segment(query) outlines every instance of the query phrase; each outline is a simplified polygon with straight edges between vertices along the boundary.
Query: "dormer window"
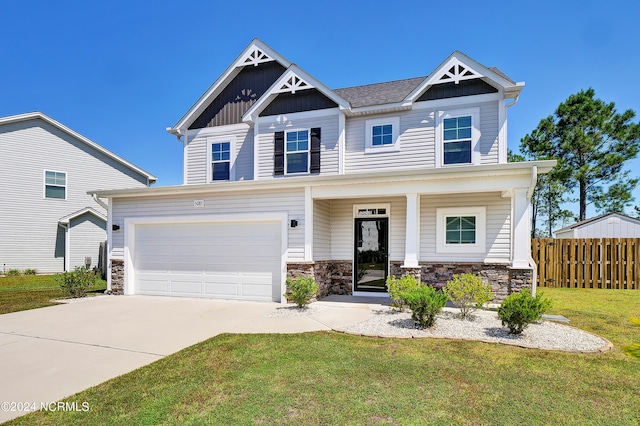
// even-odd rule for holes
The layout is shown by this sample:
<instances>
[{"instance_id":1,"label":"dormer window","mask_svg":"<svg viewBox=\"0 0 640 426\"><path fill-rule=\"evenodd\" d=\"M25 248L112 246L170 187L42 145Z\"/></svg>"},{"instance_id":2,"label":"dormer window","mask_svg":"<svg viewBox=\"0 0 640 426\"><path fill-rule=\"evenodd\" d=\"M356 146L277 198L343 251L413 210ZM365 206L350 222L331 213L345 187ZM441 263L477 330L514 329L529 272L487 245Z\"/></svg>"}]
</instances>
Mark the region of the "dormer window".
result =
<instances>
[{"instance_id":1,"label":"dormer window","mask_svg":"<svg viewBox=\"0 0 640 426\"><path fill-rule=\"evenodd\" d=\"M399 138L399 117L390 117L386 118L367 120L365 124L365 136L366 140L365 149L366 153L397 151L400 149Z\"/></svg>"}]
</instances>

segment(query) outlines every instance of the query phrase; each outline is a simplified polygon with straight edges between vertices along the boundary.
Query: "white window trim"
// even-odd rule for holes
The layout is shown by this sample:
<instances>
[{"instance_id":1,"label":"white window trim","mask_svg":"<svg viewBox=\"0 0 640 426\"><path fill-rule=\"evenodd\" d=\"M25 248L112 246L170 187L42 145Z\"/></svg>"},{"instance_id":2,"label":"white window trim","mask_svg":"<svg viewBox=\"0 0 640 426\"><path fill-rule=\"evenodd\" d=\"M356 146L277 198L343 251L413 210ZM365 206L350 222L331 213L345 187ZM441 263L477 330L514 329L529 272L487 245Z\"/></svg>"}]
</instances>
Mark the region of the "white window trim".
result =
<instances>
[{"instance_id":1,"label":"white window trim","mask_svg":"<svg viewBox=\"0 0 640 426\"><path fill-rule=\"evenodd\" d=\"M68 195L69 177L68 173L66 171L52 170L45 169L43 172L43 199L60 200L67 200ZM47 185L46 180L46 172L59 173L64 173L65 177L65 186L64 184L65 192L65 197L63 198L46 197L46 189ZM62 185L50 185L52 186L56 186L60 187Z\"/></svg>"},{"instance_id":2,"label":"white window trim","mask_svg":"<svg viewBox=\"0 0 640 426\"><path fill-rule=\"evenodd\" d=\"M437 167L462 167L470 165L479 165L481 160L480 151L480 146L479 142L481 137L479 115L479 107L468 108L442 111L436 111L436 124L435 135L436 143L435 150ZM451 164L444 164L444 148L443 125L444 119L460 117L462 116L472 116L471 153L471 163Z\"/></svg>"},{"instance_id":3,"label":"white window trim","mask_svg":"<svg viewBox=\"0 0 640 426\"><path fill-rule=\"evenodd\" d=\"M353 204L353 218L379 218L390 217L390 209L391 203L375 203L373 204ZM362 209L386 209L386 214L365 215L359 216L358 211Z\"/></svg>"},{"instance_id":4,"label":"white window trim","mask_svg":"<svg viewBox=\"0 0 640 426\"><path fill-rule=\"evenodd\" d=\"M207 175L206 180L207 183L213 183L222 182L235 181L235 177L236 143L235 136L217 136L215 137L207 137L207 164L206 171ZM223 143L228 141L230 144L229 177L228 181L221 180L215 181L212 176L212 145L218 143Z\"/></svg>"},{"instance_id":5,"label":"white window trim","mask_svg":"<svg viewBox=\"0 0 640 426\"><path fill-rule=\"evenodd\" d=\"M390 117L366 120L365 125L365 153L396 152L400 150L400 143L399 132L400 120L398 116ZM389 145L373 146L373 135L372 128L375 126L386 125L388 124L392 125L392 144Z\"/></svg>"},{"instance_id":6,"label":"white window trim","mask_svg":"<svg viewBox=\"0 0 640 426\"><path fill-rule=\"evenodd\" d=\"M459 254L474 253L486 253L486 207L482 206L477 206L473 207L436 208L436 253L455 253ZM476 240L475 244L446 244L446 217L458 217L460 216L474 216L476 219Z\"/></svg>"},{"instance_id":7,"label":"white window trim","mask_svg":"<svg viewBox=\"0 0 640 426\"><path fill-rule=\"evenodd\" d=\"M285 131L284 138L284 157L285 175L303 175L310 174L311 160L310 156L311 146L311 128L300 128L298 129L290 129ZM308 135L308 147L306 151L307 155L307 170L303 172L288 172L288 165L287 156L289 153L287 150L287 137L288 133L295 132L299 132L301 131L306 131ZM305 152L305 151L294 151L293 153L301 153Z\"/></svg>"}]
</instances>

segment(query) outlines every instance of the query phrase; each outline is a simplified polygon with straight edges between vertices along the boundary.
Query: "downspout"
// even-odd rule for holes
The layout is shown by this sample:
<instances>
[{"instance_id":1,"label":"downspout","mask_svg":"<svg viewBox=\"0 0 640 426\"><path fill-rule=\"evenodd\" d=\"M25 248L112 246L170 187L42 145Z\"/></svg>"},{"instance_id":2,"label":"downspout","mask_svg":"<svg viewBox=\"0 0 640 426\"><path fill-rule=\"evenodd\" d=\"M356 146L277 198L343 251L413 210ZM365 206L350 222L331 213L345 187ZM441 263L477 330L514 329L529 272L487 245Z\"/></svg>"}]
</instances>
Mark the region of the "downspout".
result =
<instances>
[{"instance_id":1,"label":"downspout","mask_svg":"<svg viewBox=\"0 0 640 426\"><path fill-rule=\"evenodd\" d=\"M530 247L529 252L529 256L528 260L530 265L532 268L532 296L536 297L537 283L537 266L532 256L531 249ZM528 190L527 195L527 199L530 201L534 190L537 183L537 177L538 173L537 170L537 166L533 165L531 172L531 183ZM530 231L528 235L531 235Z\"/></svg>"},{"instance_id":2,"label":"downspout","mask_svg":"<svg viewBox=\"0 0 640 426\"><path fill-rule=\"evenodd\" d=\"M105 209L107 212L108 210L108 205L103 202L97 195L97 194L94 193L93 196L94 201L99 205Z\"/></svg>"},{"instance_id":3,"label":"downspout","mask_svg":"<svg viewBox=\"0 0 640 426\"><path fill-rule=\"evenodd\" d=\"M505 104L505 109L507 109L512 106L516 104L517 103L519 99L519 95L517 95L514 99L513 97L513 101L506 105Z\"/></svg>"}]
</instances>

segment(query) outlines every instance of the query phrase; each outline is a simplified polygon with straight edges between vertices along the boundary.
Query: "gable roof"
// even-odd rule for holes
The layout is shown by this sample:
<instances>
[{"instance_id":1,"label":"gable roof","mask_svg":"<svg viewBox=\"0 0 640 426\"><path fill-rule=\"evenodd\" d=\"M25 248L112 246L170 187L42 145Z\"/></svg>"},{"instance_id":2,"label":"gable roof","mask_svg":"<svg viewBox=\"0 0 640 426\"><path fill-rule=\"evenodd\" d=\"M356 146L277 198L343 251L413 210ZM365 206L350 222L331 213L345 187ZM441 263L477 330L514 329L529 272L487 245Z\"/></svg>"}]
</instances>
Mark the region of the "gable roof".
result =
<instances>
[{"instance_id":1,"label":"gable roof","mask_svg":"<svg viewBox=\"0 0 640 426\"><path fill-rule=\"evenodd\" d=\"M343 88L334 90L334 92L346 100L355 108L402 102L426 77L419 77L413 78L373 84Z\"/></svg>"},{"instance_id":2,"label":"gable roof","mask_svg":"<svg viewBox=\"0 0 640 426\"><path fill-rule=\"evenodd\" d=\"M103 154L128 168L145 177L150 185L158 179L155 176L142 169L130 162L103 147L41 112L38 111L34 112L4 117L0 117L0 126L7 124L25 121L36 120L41 120L55 127Z\"/></svg>"},{"instance_id":3,"label":"gable roof","mask_svg":"<svg viewBox=\"0 0 640 426\"><path fill-rule=\"evenodd\" d=\"M329 88L293 63L273 84L263 95L243 116L243 121L254 121L256 116L258 116L263 109L280 93L294 93L297 91L311 89L315 88L338 105L342 109L347 109L350 107L348 102Z\"/></svg>"},{"instance_id":4,"label":"gable roof","mask_svg":"<svg viewBox=\"0 0 640 426\"><path fill-rule=\"evenodd\" d=\"M101 213L90 207L85 207L87 208L82 209L63 217L59 219L59 223L63 225L69 224L70 221L75 218L87 213L92 214L102 220L106 222L107 218Z\"/></svg>"},{"instance_id":5,"label":"gable roof","mask_svg":"<svg viewBox=\"0 0 640 426\"><path fill-rule=\"evenodd\" d=\"M593 222L599 221L603 219L616 216L617 217L632 221L640 225L640 219L635 218L619 213L611 212L581 221L560 229L553 232L558 233L567 231L582 227Z\"/></svg>"},{"instance_id":6,"label":"gable roof","mask_svg":"<svg viewBox=\"0 0 640 426\"><path fill-rule=\"evenodd\" d=\"M179 137L220 93L226 86L240 71L244 67L250 65L257 66L260 62L277 61L286 68L290 67L291 62L260 40L256 38L251 42L222 74L207 90L173 127L165 129L170 133Z\"/></svg>"}]
</instances>

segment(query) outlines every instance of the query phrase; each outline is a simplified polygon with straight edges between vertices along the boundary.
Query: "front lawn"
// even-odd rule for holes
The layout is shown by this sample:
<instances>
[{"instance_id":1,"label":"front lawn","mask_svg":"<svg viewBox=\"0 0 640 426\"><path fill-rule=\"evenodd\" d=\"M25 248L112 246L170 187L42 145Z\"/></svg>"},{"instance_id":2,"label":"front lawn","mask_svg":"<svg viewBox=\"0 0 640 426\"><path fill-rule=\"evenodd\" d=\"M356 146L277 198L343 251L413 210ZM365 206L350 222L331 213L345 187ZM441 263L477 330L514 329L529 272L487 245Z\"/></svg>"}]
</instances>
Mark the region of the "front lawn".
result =
<instances>
[{"instance_id":1,"label":"front lawn","mask_svg":"<svg viewBox=\"0 0 640 426\"><path fill-rule=\"evenodd\" d=\"M64 298L65 294L60 288L53 275L42 275L38 276L12 276L0 277L0 314L2 314L56 305L56 303L51 300ZM90 290L90 294L102 293L106 288L106 282L100 279Z\"/></svg>"},{"instance_id":2,"label":"front lawn","mask_svg":"<svg viewBox=\"0 0 640 426\"><path fill-rule=\"evenodd\" d=\"M628 318L640 315L640 291L549 289L544 292L555 302L551 313L569 316L572 325L597 333L612 341L615 349L603 354L578 354L527 349L496 344L428 339L396 339L364 338L332 332L322 332L288 335L221 335L130 373L70 397L65 401L90 404L89 412L32 413L9 424L138 424L277 424L305 425L446 424L503 425L521 424L598 424L617 425L640 424L640 360L629 357L620 349L621 345L640 341L640 327L632 327Z\"/></svg>"}]
</instances>

